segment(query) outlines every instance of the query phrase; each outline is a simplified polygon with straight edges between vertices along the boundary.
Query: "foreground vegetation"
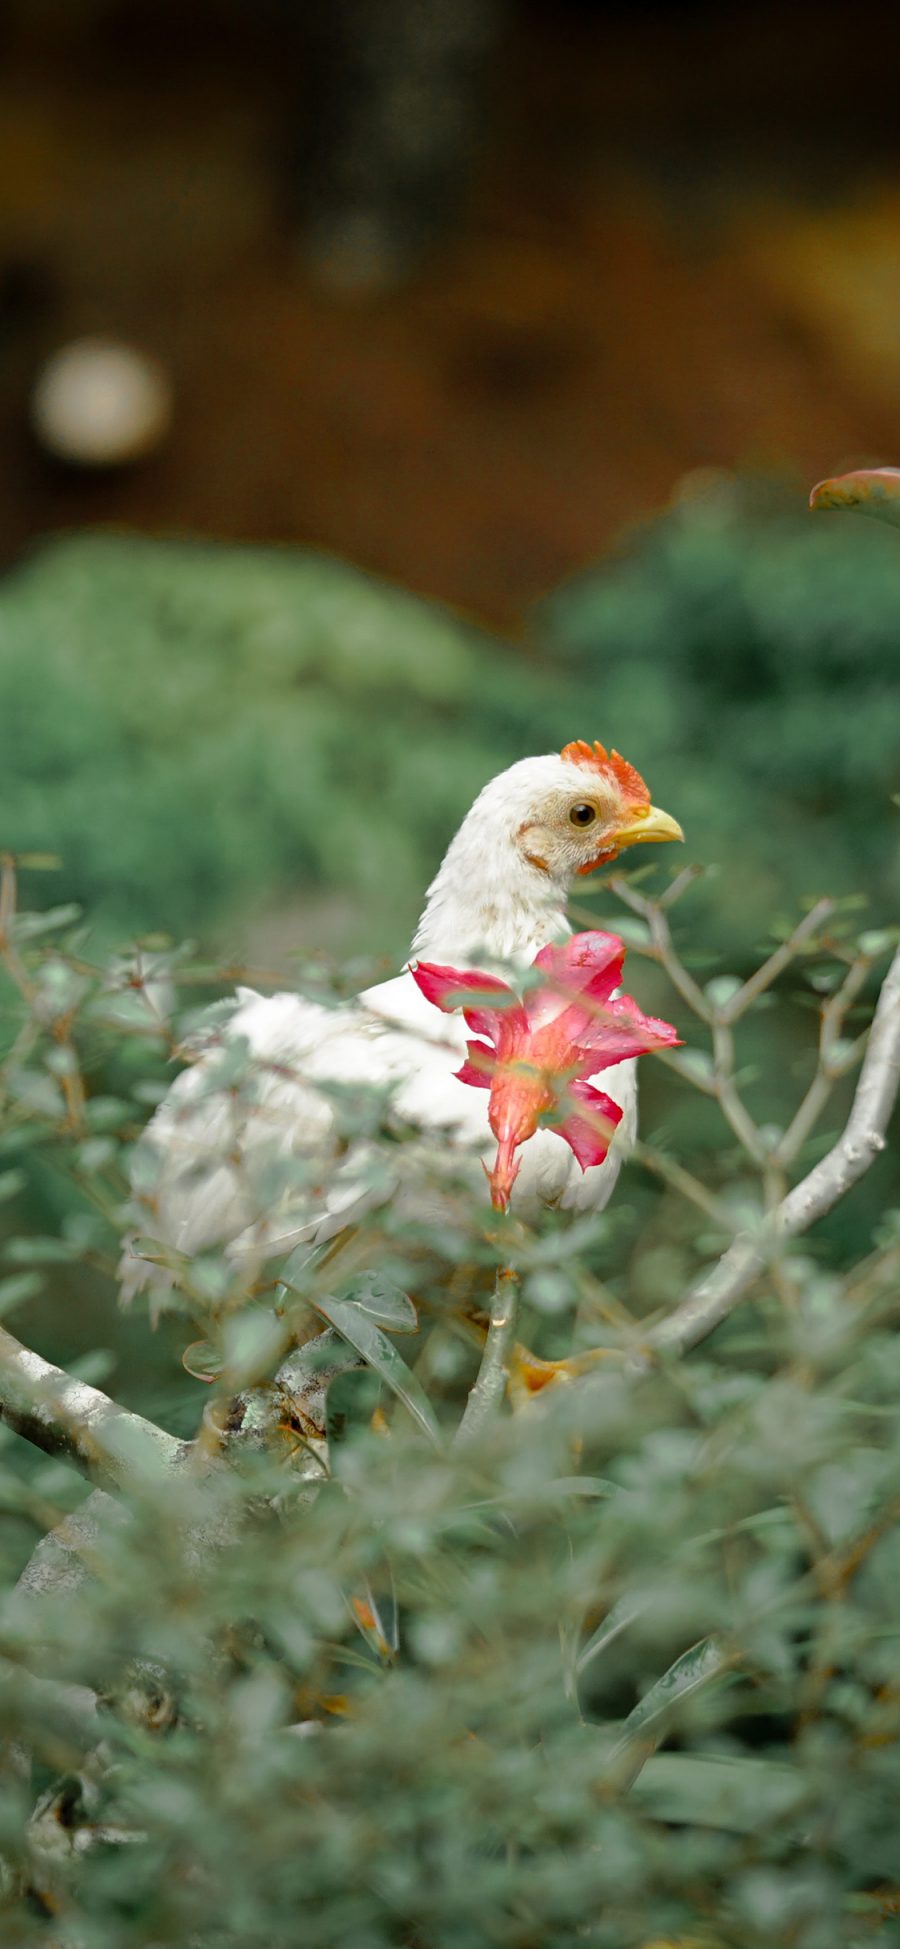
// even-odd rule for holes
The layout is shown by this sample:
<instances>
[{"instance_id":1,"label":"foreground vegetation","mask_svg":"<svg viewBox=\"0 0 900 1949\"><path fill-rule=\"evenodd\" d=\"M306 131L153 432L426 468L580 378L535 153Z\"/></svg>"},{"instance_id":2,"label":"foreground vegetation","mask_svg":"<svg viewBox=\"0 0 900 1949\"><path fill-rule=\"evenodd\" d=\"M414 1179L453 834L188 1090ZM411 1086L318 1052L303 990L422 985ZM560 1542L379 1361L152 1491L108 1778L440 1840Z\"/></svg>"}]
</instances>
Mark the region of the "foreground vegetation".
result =
<instances>
[{"instance_id":1,"label":"foreground vegetation","mask_svg":"<svg viewBox=\"0 0 900 1949\"><path fill-rule=\"evenodd\" d=\"M26 1470L18 1435L7 1432L1 1481L11 1572L21 1524L46 1532L0 1610L0 1844L5 1941L86 1949L184 1943L239 1949L310 1939L321 1949L485 1943L634 1949L652 1942L829 1949L895 1940L896 1852L884 1811L900 1788L895 1605L900 1487L897 1307L898 1219L888 1213L852 1263L827 1245L819 1223L879 1161L900 1060L900 963L889 935L854 935L846 914L820 902L749 979L695 979L672 939L690 940L691 870L651 897L641 876L606 888L603 921L629 930L680 1024L686 1046L655 1058L674 1102L698 1092L720 1135L701 1180L651 1127L608 1216L529 1232L487 1207L465 1164L415 1163L440 1177L440 1236L384 1211L333 1251L296 1257L251 1289L215 1254L181 1267L165 1344L186 1354L176 1435L153 1417L158 1381L133 1375L131 1411L0 1334L0 1415L49 1458ZM3 880L2 1177L9 1223L0 1304L25 1338L48 1289L79 1277L112 1294L131 1149L193 994L190 962L94 964L69 916L19 911L12 861ZM740 1075L742 1041L760 1011L773 1022L793 989L816 998L821 1042L788 1121L777 1130L750 1115ZM30 1176L62 1172L73 1192L53 1237L22 1225ZM387 1103L360 1099L351 1114L370 1128L373 1175L399 1152ZM522 1347L573 1361L551 1383ZM485 1296L483 1324L458 1281L470 1267Z\"/></svg>"},{"instance_id":2,"label":"foreground vegetation","mask_svg":"<svg viewBox=\"0 0 900 1949\"><path fill-rule=\"evenodd\" d=\"M789 524L714 481L605 569L555 599L541 620L544 658L530 663L341 567L292 556L91 540L50 549L0 588L0 1574L0 1937L18 1949L273 1949L308 1940L318 1949L863 1949L900 1940L894 1805L900 1785L896 1596L900 1566L900 1191L887 1137L900 1071L897 879L890 672L900 600L900 558L888 536ZM472 1160L428 1150L373 1091L338 1096L347 1139L364 1136L372 1186L401 1185L329 1248L249 1271L216 1251L178 1260L121 1316L118 1267L143 1127L203 1009L239 977L208 950L298 892L338 891L347 911L320 910L315 934L396 953L450 826L491 768L585 727L633 749L686 826L697 866L614 876L572 917L627 941L629 989L683 1039L644 1057L642 1133L608 1213L569 1224L549 1213L534 1231L494 1209ZM296 977L320 997L360 985L358 964L330 971L320 955ZM236 1064L216 1084L253 1101L253 1064ZM204 948L174 948L161 929L192 931Z\"/></svg>"}]
</instances>

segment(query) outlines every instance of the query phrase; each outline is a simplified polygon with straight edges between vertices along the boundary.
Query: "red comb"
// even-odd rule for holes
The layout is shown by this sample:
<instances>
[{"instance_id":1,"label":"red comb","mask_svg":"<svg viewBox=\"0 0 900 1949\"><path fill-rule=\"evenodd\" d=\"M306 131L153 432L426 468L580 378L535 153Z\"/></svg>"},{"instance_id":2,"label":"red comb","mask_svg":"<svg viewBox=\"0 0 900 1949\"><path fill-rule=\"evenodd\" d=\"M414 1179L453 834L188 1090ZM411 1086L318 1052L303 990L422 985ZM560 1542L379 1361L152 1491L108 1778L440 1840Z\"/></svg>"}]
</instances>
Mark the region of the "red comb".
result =
<instances>
[{"instance_id":1,"label":"red comb","mask_svg":"<svg viewBox=\"0 0 900 1949\"><path fill-rule=\"evenodd\" d=\"M560 756L570 763L591 768L617 787L625 804L650 805L650 796L647 786L638 771L615 750L608 752L598 740L592 745L583 740L577 740L565 745Z\"/></svg>"}]
</instances>

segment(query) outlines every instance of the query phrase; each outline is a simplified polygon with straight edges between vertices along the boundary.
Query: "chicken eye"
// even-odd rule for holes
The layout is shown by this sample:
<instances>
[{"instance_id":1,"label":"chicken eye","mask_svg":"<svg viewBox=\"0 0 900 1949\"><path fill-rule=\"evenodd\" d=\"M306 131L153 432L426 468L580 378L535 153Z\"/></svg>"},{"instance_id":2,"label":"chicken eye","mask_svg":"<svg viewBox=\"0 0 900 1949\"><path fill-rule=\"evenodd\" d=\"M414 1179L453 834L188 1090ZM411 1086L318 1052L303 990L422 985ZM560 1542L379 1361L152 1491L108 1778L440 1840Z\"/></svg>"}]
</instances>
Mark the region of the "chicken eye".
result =
<instances>
[{"instance_id":1,"label":"chicken eye","mask_svg":"<svg viewBox=\"0 0 900 1949\"><path fill-rule=\"evenodd\" d=\"M588 826L596 820L597 814L595 807L588 803L577 803L570 808L569 815L569 821L575 826L583 828Z\"/></svg>"}]
</instances>

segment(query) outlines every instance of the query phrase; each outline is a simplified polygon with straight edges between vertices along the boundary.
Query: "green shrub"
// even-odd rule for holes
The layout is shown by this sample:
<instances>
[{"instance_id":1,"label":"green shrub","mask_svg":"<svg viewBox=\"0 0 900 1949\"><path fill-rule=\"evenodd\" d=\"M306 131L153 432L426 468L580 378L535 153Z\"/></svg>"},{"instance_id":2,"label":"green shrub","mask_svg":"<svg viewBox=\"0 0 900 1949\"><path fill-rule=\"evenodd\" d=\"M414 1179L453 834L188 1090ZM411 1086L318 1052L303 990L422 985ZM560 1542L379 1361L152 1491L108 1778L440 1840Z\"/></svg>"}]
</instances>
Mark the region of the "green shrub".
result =
<instances>
[{"instance_id":1,"label":"green shrub","mask_svg":"<svg viewBox=\"0 0 900 1949\"><path fill-rule=\"evenodd\" d=\"M332 562L291 552L95 538L50 546L0 584L0 835L14 852L49 851L62 856L61 897L86 901L107 930L209 934L226 920L318 888L346 893L359 914L351 934L370 950L397 949L416 917L415 903L457 821L488 775L529 748L541 720L541 688L501 648L427 605Z\"/></svg>"},{"instance_id":2,"label":"green shrub","mask_svg":"<svg viewBox=\"0 0 900 1949\"><path fill-rule=\"evenodd\" d=\"M536 620L540 656L516 654L432 607L330 561L298 553L93 537L52 545L0 584L0 835L5 846L61 855L60 897L86 901L108 936L144 929L230 940L246 915L285 910L302 934L302 901L324 893L330 904L314 909L321 938L355 951L401 953L442 849L482 782L515 758L584 735L617 744L645 772L657 800L678 812L694 857L717 868L693 915L698 942L746 967L775 920L822 891L863 895L876 925L894 913L900 888L900 850L888 800L900 787L894 705L900 637L900 548L895 537L866 525L747 511L730 487L643 530L626 552L554 597Z\"/></svg>"},{"instance_id":3,"label":"green shrub","mask_svg":"<svg viewBox=\"0 0 900 1949\"><path fill-rule=\"evenodd\" d=\"M704 897L705 923L718 952L731 951L744 965L774 918L823 893L863 895L879 921L896 913L900 899L900 825L889 804L900 788L896 703L900 661L900 548L897 537L863 523L753 508L736 484L727 481L640 532L619 557L580 578L548 604L540 620L542 639L579 699L580 717L639 760L660 803L676 808L694 856L717 868Z\"/></svg>"},{"instance_id":4,"label":"green shrub","mask_svg":"<svg viewBox=\"0 0 900 1949\"><path fill-rule=\"evenodd\" d=\"M187 1447L45 1370L0 1333L0 1416L56 1457L25 1471L16 1435L5 1433L0 1476L8 1588L0 1604L0 1931L15 1949L277 1949L308 1941L320 1949L646 1949L662 1942L702 1949L881 1949L896 1941L896 1846L889 1811L900 1789L896 1606L900 1453L897 1214L885 1213L853 1265L835 1259L820 1228L792 1239L763 1215L809 1170L809 1131L786 1143L740 1116L743 1039L762 1002L726 983L700 997L700 1022L670 993L689 1043L665 1068L674 1103L715 1081L721 1145L702 1182L645 1119L644 1145L607 1217L573 1226L548 1216L535 1232L502 1223L444 1157L414 1168L440 1171L441 1225L373 1216L361 1245L281 1268L281 1308L212 1253L183 1268L168 1344L197 1341L188 1365L219 1376L208 1389L184 1376L170 1425L195 1438ZM6 870L0 1189L10 1216L0 1306L20 1321L70 1266L111 1302L129 1153L179 1014L151 1007L126 972L92 967L64 922L14 919ZM862 1053L847 1030L853 992L891 947L822 917L794 947L794 977L824 998L818 1142L840 1130L828 1079L855 1079ZM509 1409L499 1398L473 1427L471 1383L508 1352L509 1284L483 1354L471 1297L514 1264L522 1335L548 1358L601 1345L603 1358ZM865 1061L865 1114L847 1153L865 1164L891 1104L899 967L895 964ZM21 1221L29 1174L42 1166L67 1175L79 1194L57 1234L39 1239ZM392 1165L407 1153L374 1102L346 1108ZM750 1267L715 1330L703 1271ZM138 1360L129 1380L132 1408L157 1415L157 1380ZM665 912L630 885L622 921L659 928ZM68 1507L68 1522L41 1541L16 1589L25 1525L42 1532ZM99 1087L123 1046L130 1052L119 1102ZM99 1486L74 1510L72 1460ZM684 970L662 940L663 969L684 990Z\"/></svg>"}]
</instances>

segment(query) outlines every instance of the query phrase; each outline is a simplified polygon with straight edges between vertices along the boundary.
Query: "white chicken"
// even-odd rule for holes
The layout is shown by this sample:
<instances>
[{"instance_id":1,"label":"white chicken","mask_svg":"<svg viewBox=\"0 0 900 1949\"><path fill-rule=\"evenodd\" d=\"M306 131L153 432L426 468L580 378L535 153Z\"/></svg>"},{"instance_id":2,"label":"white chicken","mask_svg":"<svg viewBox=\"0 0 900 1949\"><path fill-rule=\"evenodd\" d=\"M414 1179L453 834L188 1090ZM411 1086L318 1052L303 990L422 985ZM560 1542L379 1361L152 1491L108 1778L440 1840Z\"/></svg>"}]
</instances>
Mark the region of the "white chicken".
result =
<instances>
[{"instance_id":1,"label":"white chicken","mask_svg":"<svg viewBox=\"0 0 900 1949\"><path fill-rule=\"evenodd\" d=\"M407 965L399 975L334 1008L287 993L267 997L242 987L228 1023L210 1032L196 1061L179 1076L156 1113L138 1149L133 1182L142 1242L127 1249L123 1270L126 1293L148 1283L177 1282L179 1260L217 1249L255 1269L303 1241L322 1244L395 1189L373 1170L372 1146L363 1139L343 1141L336 1095L362 1085L390 1092L395 1112L437 1149L486 1157L491 1149L486 1093L457 1079L468 1037L462 1019L437 1012L421 993ZM639 773L616 753L578 741L556 754L523 759L486 784L457 833L429 890L410 956L462 968L529 965L542 947L569 935L565 903L573 879L606 864L631 844L683 838L678 822L654 806ZM511 1201L518 1214L531 1217L542 1204L578 1211L603 1208L610 1196L636 1120L635 1063L626 1060L604 1076L604 1087L624 1112L606 1161L583 1171L557 1131L540 1128L524 1147Z\"/></svg>"}]
</instances>

